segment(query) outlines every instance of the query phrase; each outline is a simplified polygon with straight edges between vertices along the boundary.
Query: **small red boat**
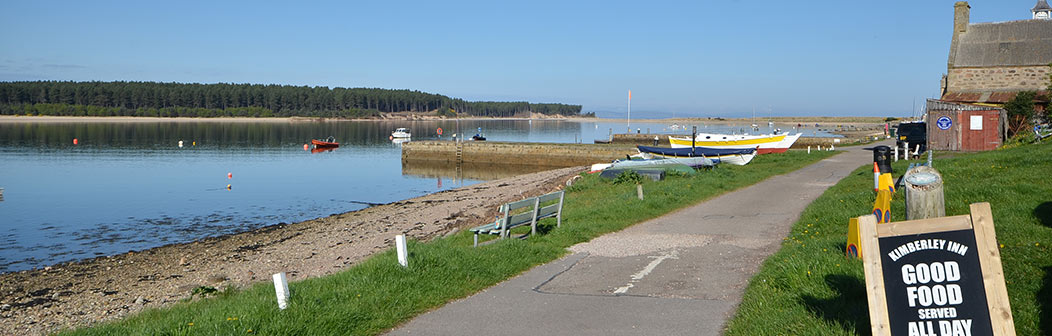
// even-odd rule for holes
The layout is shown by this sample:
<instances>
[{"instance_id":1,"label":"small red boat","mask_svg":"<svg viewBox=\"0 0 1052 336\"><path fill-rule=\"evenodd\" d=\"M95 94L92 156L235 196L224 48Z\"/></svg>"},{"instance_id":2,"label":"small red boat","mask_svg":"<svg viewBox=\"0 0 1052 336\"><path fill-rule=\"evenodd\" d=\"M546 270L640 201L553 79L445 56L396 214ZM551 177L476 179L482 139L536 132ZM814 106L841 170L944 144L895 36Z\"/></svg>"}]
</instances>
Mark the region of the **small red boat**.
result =
<instances>
[{"instance_id":1,"label":"small red boat","mask_svg":"<svg viewBox=\"0 0 1052 336\"><path fill-rule=\"evenodd\" d=\"M311 140L311 142L314 146L315 149L331 148L335 148L339 147L339 143L336 142L334 137L330 136L325 141L314 139Z\"/></svg>"}]
</instances>

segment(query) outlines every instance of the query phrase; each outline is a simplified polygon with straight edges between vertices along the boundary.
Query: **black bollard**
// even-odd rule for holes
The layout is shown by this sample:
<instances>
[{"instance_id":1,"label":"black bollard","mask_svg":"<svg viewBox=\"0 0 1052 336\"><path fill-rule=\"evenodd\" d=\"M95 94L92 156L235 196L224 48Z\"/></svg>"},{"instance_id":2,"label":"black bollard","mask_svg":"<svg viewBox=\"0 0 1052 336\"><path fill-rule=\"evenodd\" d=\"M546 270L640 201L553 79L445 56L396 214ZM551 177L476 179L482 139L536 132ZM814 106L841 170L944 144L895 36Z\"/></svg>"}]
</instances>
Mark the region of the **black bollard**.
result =
<instances>
[{"instance_id":1,"label":"black bollard","mask_svg":"<svg viewBox=\"0 0 1052 336\"><path fill-rule=\"evenodd\" d=\"M874 162L877 163L878 168L881 174L888 173L892 173L891 162L892 158L891 147L882 145L873 148L873 152Z\"/></svg>"}]
</instances>

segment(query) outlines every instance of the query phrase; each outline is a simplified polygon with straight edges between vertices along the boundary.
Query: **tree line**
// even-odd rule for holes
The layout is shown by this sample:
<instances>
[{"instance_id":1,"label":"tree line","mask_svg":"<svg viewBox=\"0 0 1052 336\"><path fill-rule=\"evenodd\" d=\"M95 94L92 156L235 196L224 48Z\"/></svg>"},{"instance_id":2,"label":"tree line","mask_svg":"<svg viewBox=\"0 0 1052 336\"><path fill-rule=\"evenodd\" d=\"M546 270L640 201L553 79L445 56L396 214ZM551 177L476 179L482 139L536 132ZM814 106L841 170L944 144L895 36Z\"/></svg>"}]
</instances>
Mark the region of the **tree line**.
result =
<instances>
[{"instance_id":1,"label":"tree line","mask_svg":"<svg viewBox=\"0 0 1052 336\"><path fill-rule=\"evenodd\" d=\"M124 82L25 81L21 82L0 82L0 114L43 114L47 115L203 117L235 116L242 117L375 117L384 112L427 112L436 111L441 115L467 114L473 116L508 117L527 112L571 116L580 114L582 105L554 104L540 104L525 102L474 102L442 95L410 90L398 90L374 88L338 88L280 85L238 84L197 84L142 82Z\"/></svg>"}]
</instances>

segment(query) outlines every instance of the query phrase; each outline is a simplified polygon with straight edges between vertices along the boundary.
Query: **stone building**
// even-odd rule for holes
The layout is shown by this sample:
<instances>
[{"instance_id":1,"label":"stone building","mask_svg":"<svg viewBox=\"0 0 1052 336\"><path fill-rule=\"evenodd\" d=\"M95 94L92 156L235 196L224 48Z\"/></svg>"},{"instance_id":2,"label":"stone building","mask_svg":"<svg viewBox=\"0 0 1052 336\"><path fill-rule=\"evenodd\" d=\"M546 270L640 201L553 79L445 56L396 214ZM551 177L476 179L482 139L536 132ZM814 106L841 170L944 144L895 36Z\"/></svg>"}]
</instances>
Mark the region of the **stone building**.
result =
<instances>
[{"instance_id":1,"label":"stone building","mask_svg":"<svg viewBox=\"0 0 1052 336\"><path fill-rule=\"evenodd\" d=\"M1035 100L1039 110L1044 110L1048 104L1047 95L1052 73L1052 9L1045 0L1039 0L1031 12L1031 19L1003 22L969 23L970 6L964 1L955 2L953 32L948 60L947 72L942 81L942 101L991 105L1001 105L1010 100L1020 91L1038 91L1040 97Z\"/></svg>"}]
</instances>

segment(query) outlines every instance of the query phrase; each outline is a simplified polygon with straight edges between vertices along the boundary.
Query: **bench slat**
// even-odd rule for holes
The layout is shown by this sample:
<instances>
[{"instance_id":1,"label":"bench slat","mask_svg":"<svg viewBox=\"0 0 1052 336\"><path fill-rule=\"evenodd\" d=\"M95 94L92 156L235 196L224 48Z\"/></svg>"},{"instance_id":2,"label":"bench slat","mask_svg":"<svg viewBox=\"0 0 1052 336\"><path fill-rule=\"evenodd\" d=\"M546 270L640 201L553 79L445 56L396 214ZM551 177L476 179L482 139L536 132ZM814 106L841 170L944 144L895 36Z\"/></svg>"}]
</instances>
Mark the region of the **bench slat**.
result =
<instances>
[{"instance_id":1,"label":"bench slat","mask_svg":"<svg viewBox=\"0 0 1052 336\"><path fill-rule=\"evenodd\" d=\"M561 197L564 192L562 191L558 191L551 193L547 194L537 197L540 199L540 203L542 203L550 201L557 200Z\"/></svg>"}]
</instances>

